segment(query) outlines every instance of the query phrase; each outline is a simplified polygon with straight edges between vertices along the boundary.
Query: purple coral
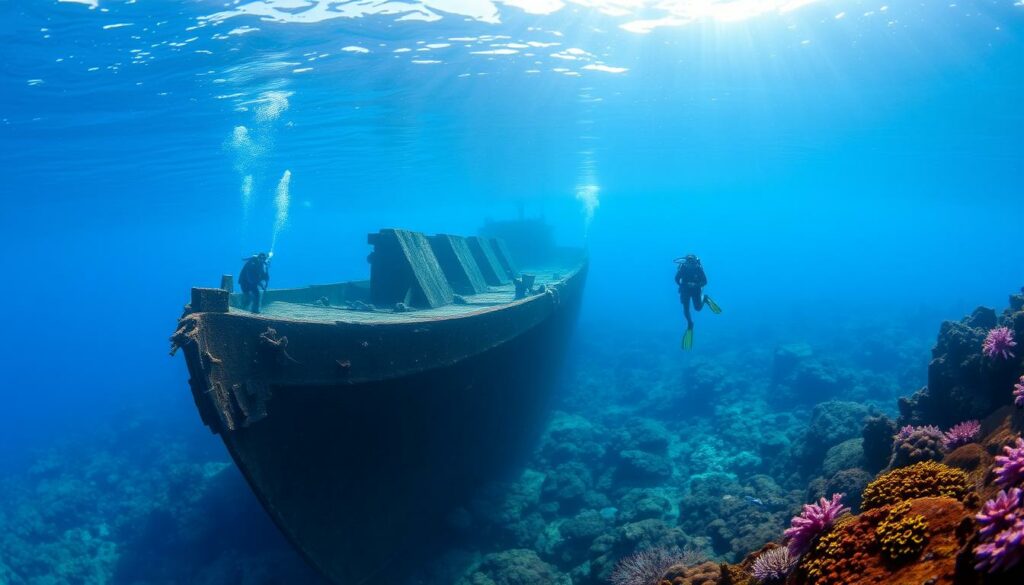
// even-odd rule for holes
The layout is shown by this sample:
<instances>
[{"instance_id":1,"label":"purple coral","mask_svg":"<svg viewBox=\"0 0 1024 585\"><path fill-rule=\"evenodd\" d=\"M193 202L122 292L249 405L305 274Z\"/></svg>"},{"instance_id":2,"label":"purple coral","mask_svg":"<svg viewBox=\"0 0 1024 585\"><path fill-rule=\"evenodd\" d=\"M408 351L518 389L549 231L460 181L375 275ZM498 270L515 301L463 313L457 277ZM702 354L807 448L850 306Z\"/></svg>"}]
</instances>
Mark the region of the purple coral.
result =
<instances>
[{"instance_id":1,"label":"purple coral","mask_svg":"<svg viewBox=\"0 0 1024 585\"><path fill-rule=\"evenodd\" d=\"M751 568L751 574L758 582L766 585L779 583L783 582L796 564L797 559L792 557L787 547L779 547L764 552L755 559Z\"/></svg>"},{"instance_id":2,"label":"purple coral","mask_svg":"<svg viewBox=\"0 0 1024 585\"><path fill-rule=\"evenodd\" d=\"M1004 454L996 457L994 471L996 483L1001 487L1006 488L1013 486L1020 485L1024 479L1024 439L1018 437L1015 442L1011 445L1004 446Z\"/></svg>"},{"instance_id":3,"label":"purple coral","mask_svg":"<svg viewBox=\"0 0 1024 585\"><path fill-rule=\"evenodd\" d=\"M979 421L975 420L970 420L958 424L952 427L949 431L945 433L945 439L943 445L947 451L951 451L961 446L975 441L981 430Z\"/></svg>"},{"instance_id":4,"label":"purple coral","mask_svg":"<svg viewBox=\"0 0 1024 585\"><path fill-rule=\"evenodd\" d=\"M903 427L895 437L889 466L893 468L900 467L927 460L941 460L944 454L944 446L947 436L938 427L931 425L915 427Z\"/></svg>"},{"instance_id":5,"label":"purple coral","mask_svg":"<svg viewBox=\"0 0 1024 585\"><path fill-rule=\"evenodd\" d=\"M832 496L831 501L821 497L819 504L808 504L804 506L800 515L792 518L790 527L784 532L789 552L794 557L801 555L808 549L816 537L828 531L837 517L851 510L841 504L841 500L844 494L837 493Z\"/></svg>"},{"instance_id":6,"label":"purple coral","mask_svg":"<svg viewBox=\"0 0 1024 585\"><path fill-rule=\"evenodd\" d=\"M987 501L976 517L979 527L979 543L974 550L977 562L974 568L991 573L1008 570L1016 565L1024 556L1024 505L1022 505L1022 490L1013 487L1009 492L1001 490L995 499Z\"/></svg>"},{"instance_id":7,"label":"purple coral","mask_svg":"<svg viewBox=\"0 0 1024 585\"><path fill-rule=\"evenodd\" d=\"M1014 390L1013 394L1014 398L1014 404L1019 408L1024 408L1024 374L1020 378L1018 383L1014 385Z\"/></svg>"},{"instance_id":8,"label":"purple coral","mask_svg":"<svg viewBox=\"0 0 1024 585\"><path fill-rule=\"evenodd\" d=\"M1014 339L1014 333L1007 327L998 327L989 331L983 343L982 350L990 358L994 359L1000 357L1005 360L1015 356L1012 350L1017 344Z\"/></svg>"}]
</instances>

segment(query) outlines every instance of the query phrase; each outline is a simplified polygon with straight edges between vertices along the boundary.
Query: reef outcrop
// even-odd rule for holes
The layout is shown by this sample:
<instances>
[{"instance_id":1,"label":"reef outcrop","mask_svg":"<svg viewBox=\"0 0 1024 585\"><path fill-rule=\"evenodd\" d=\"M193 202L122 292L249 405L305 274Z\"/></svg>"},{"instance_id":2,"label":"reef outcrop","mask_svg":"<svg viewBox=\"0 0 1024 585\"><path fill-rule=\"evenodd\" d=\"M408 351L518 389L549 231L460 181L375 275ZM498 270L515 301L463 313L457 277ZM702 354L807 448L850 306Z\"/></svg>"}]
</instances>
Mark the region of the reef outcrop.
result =
<instances>
[{"instance_id":1,"label":"reef outcrop","mask_svg":"<svg viewBox=\"0 0 1024 585\"><path fill-rule=\"evenodd\" d=\"M1024 339L1024 293L1010 296L1010 306L1000 315L990 308L979 307L969 316L958 322L946 322L942 324L929 366L927 386L910 396L899 401L900 425L916 425L933 424L944 428L968 419L982 419L1003 404L1007 404L1007 396L1024 369L1024 351L1011 351L1005 355L988 355L982 348L990 331L1004 327L1017 339Z\"/></svg>"},{"instance_id":2,"label":"reef outcrop","mask_svg":"<svg viewBox=\"0 0 1024 585\"><path fill-rule=\"evenodd\" d=\"M1024 339L1024 295L1014 295L1002 316L982 307L960 322L943 323L928 371L928 386L899 402L901 428L884 416L865 417L861 439L830 448L824 466L831 477L811 486L810 493L819 492L842 475L852 487L870 475L863 468L881 472L859 490L859 514L843 514L840 492L804 509L779 541L788 545L788 550L771 543L736 565L722 565L715 583L812 585L924 584L933 585L1004 585L1024 583L1024 407L1016 400L1024 371L1024 360L1017 356L1015 339ZM791 363L808 352L791 350L784 353L782 371L792 371ZM685 572L676 567L664 574L661 583L679 583ZM845 466L854 464L859 473L854 477ZM886 470L880 467L888 455Z\"/></svg>"}]
</instances>

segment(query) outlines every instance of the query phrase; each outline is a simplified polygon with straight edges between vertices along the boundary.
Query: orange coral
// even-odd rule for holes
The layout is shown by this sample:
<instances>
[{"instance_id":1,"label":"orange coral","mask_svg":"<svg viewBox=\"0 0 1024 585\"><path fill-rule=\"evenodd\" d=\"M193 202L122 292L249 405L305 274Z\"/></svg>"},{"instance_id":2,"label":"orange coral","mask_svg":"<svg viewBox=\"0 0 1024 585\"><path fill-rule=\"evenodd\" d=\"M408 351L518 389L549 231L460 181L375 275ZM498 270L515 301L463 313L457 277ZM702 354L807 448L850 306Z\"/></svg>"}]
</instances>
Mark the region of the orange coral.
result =
<instances>
[{"instance_id":1,"label":"orange coral","mask_svg":"<svg viewBox=\"0 0 1024 585\"><path fill-rule=\"evenodd\" d=\"M926 461L902 468L896 469L880 476L869 484L862 494L862 509L866 510L899 503L906 500L925 497L948 497L963 501L971 491L968 475L961 470L931 461Z\"/></svg>"},{"instance_id":2,"label":"orange coral","mask_svg":"<svg viewBox=\"0 0 1024 585\"><path fill-rule=\"evenodd\" d=\"M803 578L803 582L815 585L846 585L853 582L864 570L870 562L866 544L873 542L874 523L881 519L882 514L876 511L862 513L857 522L843 522L817 540L811 548L800 560L797 570Z\"/></svg>"}]
</instances>

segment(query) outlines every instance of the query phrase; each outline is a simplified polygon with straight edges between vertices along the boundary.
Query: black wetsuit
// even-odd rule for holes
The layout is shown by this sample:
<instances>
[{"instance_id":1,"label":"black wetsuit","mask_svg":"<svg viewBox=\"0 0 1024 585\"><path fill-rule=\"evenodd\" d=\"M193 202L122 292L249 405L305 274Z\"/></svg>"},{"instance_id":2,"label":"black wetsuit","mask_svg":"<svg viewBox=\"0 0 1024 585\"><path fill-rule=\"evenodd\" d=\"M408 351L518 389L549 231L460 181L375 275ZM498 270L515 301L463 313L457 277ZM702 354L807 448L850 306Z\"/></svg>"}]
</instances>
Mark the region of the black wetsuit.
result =
<instances>
[{"instance_id":1,"label":"black wetsuit","mask_svg":"<svg viewBox=\"0 0 1024 585\"><path fill-rule=\"evenodd\" d=\"M704 300L702 289L707 283L707 279L701 264L685 262L680 264L675 277L680 296L680 300L684 308L684 314L689 328L694 327L690 311L690 302L698 312L703 308Z\"/></svg>"},{"instance_id":2,"label":"black wetsuit","mask_svg":"<svg viewBox=\"0 0 1024 585\"><path fill-rule=\"evenodd\" d=\"M269 282L269 267L267 261L255 256L246 261L239 276L239 285L245 296L244 308L256 313L260 313L261 301L261 290L265 290Z\"/></svg>"}]
</instances>

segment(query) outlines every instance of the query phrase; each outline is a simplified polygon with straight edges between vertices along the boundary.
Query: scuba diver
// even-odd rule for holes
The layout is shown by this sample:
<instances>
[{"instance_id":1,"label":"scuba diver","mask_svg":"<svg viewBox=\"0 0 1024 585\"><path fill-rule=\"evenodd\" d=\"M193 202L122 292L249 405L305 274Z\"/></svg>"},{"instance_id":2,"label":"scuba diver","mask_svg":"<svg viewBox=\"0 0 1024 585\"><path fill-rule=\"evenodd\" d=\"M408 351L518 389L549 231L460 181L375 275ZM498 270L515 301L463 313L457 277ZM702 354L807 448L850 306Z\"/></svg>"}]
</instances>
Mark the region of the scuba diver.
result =
<instances>
[{"instance_id":1,"label":"scuba diver","mask_svg":"<svg viewBox=\"0 0 1024 585\"><path fill-rule=\"evenodd\" d=\"M261 252L247 259L239 275L239 284L244 296L243 308L259 314L261 305L261 292L266 290L269 282L269 258L268 254Z\"/></svg>"},{"instance_id":2,"label":"scuba diver","mask_svg":"<svg viewBox=\"0 0 1024 585\"><path fill-rule=\"evenodd\" d=\"M691 301L695 310L701 311L705 303L715 315L721 313L721 308L707 295L702 294L703 287L707 285L707 278L699 258L695 255L689 253L687 256L674 260L678 266L675 277L684 311L684 315L687 321L687 329L682 339L682 350L692 349L694 324L690 312Z\"/></svg>"}]
</instances>

